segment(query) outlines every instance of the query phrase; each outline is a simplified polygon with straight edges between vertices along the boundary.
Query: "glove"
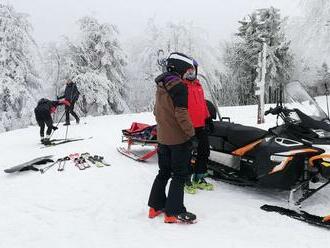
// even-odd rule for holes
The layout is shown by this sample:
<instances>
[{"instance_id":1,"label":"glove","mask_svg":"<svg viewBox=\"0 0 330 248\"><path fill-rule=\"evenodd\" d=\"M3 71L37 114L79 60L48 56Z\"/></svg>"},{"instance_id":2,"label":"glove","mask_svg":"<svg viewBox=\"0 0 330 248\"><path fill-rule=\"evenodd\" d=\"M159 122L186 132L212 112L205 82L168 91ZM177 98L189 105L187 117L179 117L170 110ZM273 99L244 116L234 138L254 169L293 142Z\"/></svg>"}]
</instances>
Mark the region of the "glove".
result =
<instances>
[{"instance_id":1,"label":"glove","mask_svg":"<svg viewBox=\"0 0 330 248\"><path fill-rule=\"evenodd\" d=\"M212 118L210 117L211 118L207 118L205 121L205 128L206 130L209 134L214 132L214 124Z\"/></svg>"},{"instance_id":2,"label":"glove","mask_svg":"<svg viewBox=\"0 0 330 248\"><path fill-rule=\"evenodd\" d=\"M51 128L55 131L59 128L55 126L54 126Z\"/></svg>"},{"instance_id":3,"label":"glove","mask_svg":"<svg viewBox=\"0 0 330 248\"><path fill-rule=\"evenodd\" d=\"M188 149L192 150L193 152L197 151L199 141L196 136L193 136L188 142Z\"/></svg>"}]
</instances>

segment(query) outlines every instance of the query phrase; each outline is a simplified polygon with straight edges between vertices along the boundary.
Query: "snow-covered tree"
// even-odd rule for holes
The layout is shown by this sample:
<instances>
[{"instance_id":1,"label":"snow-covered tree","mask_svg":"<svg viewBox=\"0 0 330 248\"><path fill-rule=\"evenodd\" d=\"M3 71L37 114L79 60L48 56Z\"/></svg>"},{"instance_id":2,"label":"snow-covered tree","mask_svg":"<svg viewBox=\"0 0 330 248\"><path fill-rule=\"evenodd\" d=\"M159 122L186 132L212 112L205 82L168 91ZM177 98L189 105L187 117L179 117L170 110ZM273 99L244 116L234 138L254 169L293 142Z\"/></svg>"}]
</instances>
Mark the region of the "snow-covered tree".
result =
<instances>
[{"instance_id":1,"label":"snow-covered tree","mask_svg":"<svg viewBox=\"0 0 330 248\"><path fill-rule=\"evenodd\" d=\"M318 71L324 62L330 64L330 1L324 0L301 0L300 3L302 13L299 17L291 18L286 27L286 32L291 40L292 48L295 54L296 60L294 77L310 87L316 87L318 79Z\"/></svg>"},{"instance_id":2,"label":"snow-covered tree","mask_svg":"<svg viewBox=\"0 0 330 248\"><path fill-rule=\"evenodd\" d=\"M11 6L0 4L0 131L5 131L16 128L25 126L31 123L34 119L33 109L36 104L38 93L41 88L41 82L34 63L34 53L33 49L37 49L31 35L32 28L25 14L17 12Z\"/></svg>"},{"instance_id":3,"label":"snow-covered tree","mask_svg":"<svg viewBox=\"0 0 330 248\"><path fill-rule=\"evenodd\" d=\"M78 21L79 29L78 37L75 40L67 38L65 40L65 45L56 59L60 62L60 77L58 83L62 84L64 79L69 78L77 83L81 96L78 105L80 110L84 115L89 114L98 115L114 113L122 113L129 110L126 101L127 96L126 89L126 78L125 67L127 63L126 56L123 52L118 37L118 29L113 25L106 23L101 24L94 17L83 17Z\"/></svg>"},{"instance_id":4,"label":"snow-covered tree","mask_svg":"<svg viewBox=\"0 0 330 248\"><path fill-rule=\"evenodd\" d=\"M159 50L163 50L165 58L172 52L182 52L192 57L198 61L199 65L199 72L205 74L209 77L212 84L220 87L219 78L214 75L219 68L216 56L217 52L209 44L206 32L191 23L168 23L164 26L157 26L154 20L150 19L146 29L142 38L136 39L130 50L128 77L130 78L130 101L131 109L135 111L148 111L152 110L154 104L155 86L154 78L161 73L161 69L157 62Z\"/></svg>"},{"instance_id":5,"label":"snow-covered tree","mask_svg":"<svg viewBox=\"0 0 330 248\"><path fill-rule=\"evenodd\" d=\"M265 42L267 46L266 84L266 89L269 86L277 86L282 83L286 83L291 77L293 65L293 57L289 50L289 42L287 42L283 31L281 25L283 21L280 17L279 10L272 7L265 9L260 9L254 12L240 22L239 32L237 34L237 38L230 44L229 42L225 47L225 51L223 60L227 68L226 80L234 80L224 85L224 92L230 89L237 92L238 96L236 104L250 104L255 103L256 99L254 95L255 89L255 84L258 74L258 61L259 55L262 50L263 42Z\"/></svg>"}]
</instances>

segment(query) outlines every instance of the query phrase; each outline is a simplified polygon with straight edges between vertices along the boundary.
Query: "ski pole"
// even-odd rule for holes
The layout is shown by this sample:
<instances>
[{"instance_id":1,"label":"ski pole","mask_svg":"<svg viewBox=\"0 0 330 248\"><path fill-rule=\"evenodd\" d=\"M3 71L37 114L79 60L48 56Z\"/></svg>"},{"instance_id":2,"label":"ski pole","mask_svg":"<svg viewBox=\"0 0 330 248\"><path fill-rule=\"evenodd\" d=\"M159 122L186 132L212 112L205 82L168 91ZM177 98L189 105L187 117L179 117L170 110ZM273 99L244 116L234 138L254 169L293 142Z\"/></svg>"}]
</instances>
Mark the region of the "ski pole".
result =
<instances>
[{"instance_id":1,"label":"ski pole","mask_svg":"<svg viewBox=\"0 0 330 248\"><path fill-rule=\"evenodd\" d=\"M69 125L67 125L66 128L65 140L67 140L68 131Z\"/></svg>"},{"instance_id":2,"label":"ski pole","mask_svg":"<svg viewBox=\"0 0 330 248\"><path fill-rule=\"evenodd\" d=\"M56 126L57 127L63 118L66 112L64 111L63 115L61 117Z\"/></svg>"},{"instance_id":3,"label":"ski pole","mask_svg":"<svg viewBox=\"0 0 330 248\"><path fill-rule=\"evenodd\" d=\"M41 174L43 174L49 169L58 163L62 161L62 159L58 159L58 160L48 166L45 167L40 169Z\"/></svg>"},{"instance_id":4,"label":"ski pole","mask_svg":"<svg viewBox=\"0 0 330 248\"><path fill-rule=\"evenodd\" d=\"M56 125L55 127L58 127L59 124L63 118L65 114L65 111ZM51 134L49 138L50 140L53 135L55 131L55 129Z\"/></svg>"},{"instance_id":5,"label":"ski pole","mask_svg":"<svg viewBox=\"0 0 330 248\"><path fill-rule=\"evenodd\" d=\"M329 117L329 110L328 95L329 93L328 88L326 83L324 84L325 86L325 93L326 97L327 109L328 119Z\"/></svg>"}]
</instances>

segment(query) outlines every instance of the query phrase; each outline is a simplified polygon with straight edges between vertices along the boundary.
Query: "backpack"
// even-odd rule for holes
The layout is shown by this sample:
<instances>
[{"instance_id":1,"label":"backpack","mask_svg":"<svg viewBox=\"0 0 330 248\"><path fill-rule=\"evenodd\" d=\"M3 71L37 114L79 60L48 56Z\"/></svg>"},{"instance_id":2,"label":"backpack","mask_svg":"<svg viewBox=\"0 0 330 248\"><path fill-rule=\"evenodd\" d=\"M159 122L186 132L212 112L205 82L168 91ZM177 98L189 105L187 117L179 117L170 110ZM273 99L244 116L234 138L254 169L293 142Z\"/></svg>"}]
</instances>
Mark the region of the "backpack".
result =
<instances>
[{"instance_id":1,"label":"backpack","mask_svg":"<svg viewBox=\"0 0 330 248\"><path fill-rule=\"evenodd\" d=\"M49 102L49 100L45 98L41 98L38 102L37 104L38 106L45 103Z\"/></svg>"}]
</instances>

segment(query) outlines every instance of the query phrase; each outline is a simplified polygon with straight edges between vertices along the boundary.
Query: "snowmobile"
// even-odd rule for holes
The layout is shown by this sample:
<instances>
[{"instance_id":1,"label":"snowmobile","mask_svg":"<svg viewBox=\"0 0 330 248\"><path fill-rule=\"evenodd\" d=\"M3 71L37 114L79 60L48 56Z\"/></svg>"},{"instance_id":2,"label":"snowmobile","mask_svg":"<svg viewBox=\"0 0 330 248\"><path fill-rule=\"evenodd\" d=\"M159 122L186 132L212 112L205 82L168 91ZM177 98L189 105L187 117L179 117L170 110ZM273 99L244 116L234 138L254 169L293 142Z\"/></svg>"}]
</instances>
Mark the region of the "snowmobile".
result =
<instances>
[{"instance_id":1,"label":"snowmobile","mask_svg":"<svg viewBox=\"0 0 330 248\"><path fill-rule=\"evenodd\" d=\"M228 117L226 121L214 121L214 130L209 135L209 140L211 152L208 165L209 174L216 179L241 186L251 186L284 190L289 190L289 203L292 209L297 209L301 208L301 203L330 183L330 122L328 117L311 96L306 91L299 82L295 81L287 84L284 88L285 103L283 105L281 97L276 106L266 111L265 115L277 115L277 122L275 126L266 131L255 127L232 123ZM279 207L266 205L262 208L267 211L274 211L315 224L330 227L330 222L323 222L316 216L303 212L288 210ZM303 213L308 217L302 217Z\"/></svg>"}]
</instances>

